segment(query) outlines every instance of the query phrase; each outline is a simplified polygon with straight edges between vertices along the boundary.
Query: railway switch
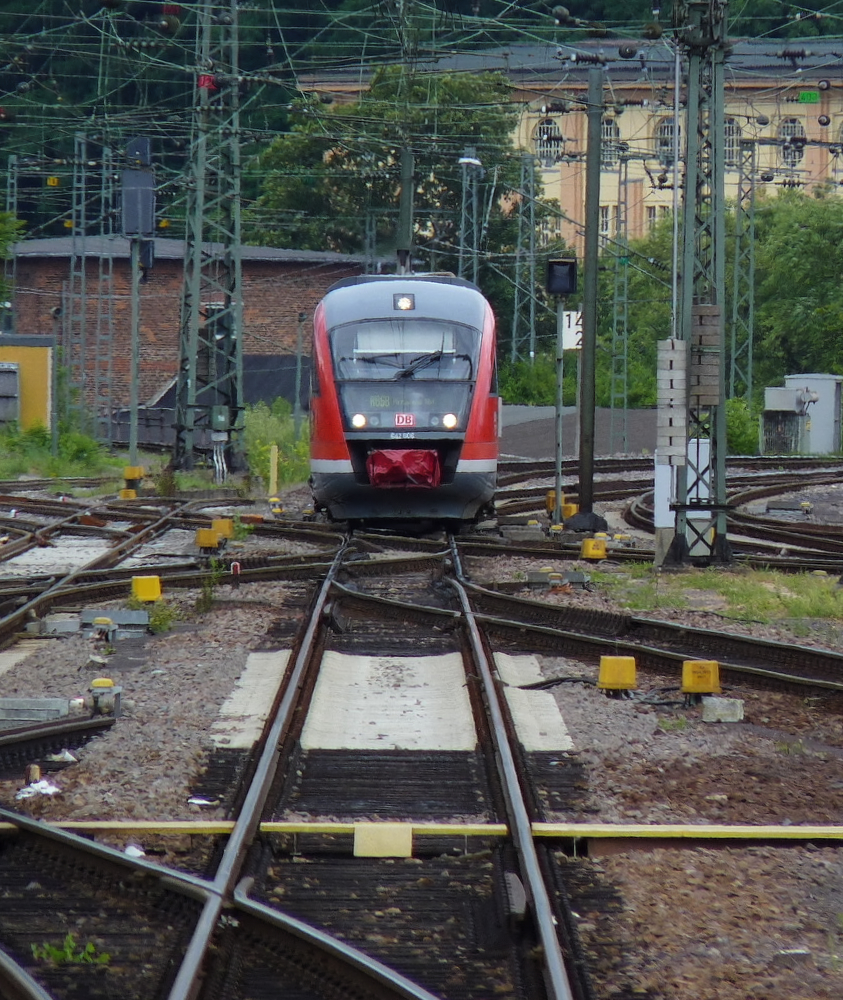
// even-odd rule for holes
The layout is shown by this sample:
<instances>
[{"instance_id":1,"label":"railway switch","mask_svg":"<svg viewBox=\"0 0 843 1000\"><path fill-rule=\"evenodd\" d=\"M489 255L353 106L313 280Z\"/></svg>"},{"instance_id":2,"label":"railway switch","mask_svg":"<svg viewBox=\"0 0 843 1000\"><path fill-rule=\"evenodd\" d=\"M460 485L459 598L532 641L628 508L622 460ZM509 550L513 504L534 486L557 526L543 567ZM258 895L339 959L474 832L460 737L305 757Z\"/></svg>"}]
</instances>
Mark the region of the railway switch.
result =
<instances>
[{"instance_id":1,"label":"railway switch","mask_svg":"<svg viewBox=\"0 0 843 1000\"><path fill-rule=\"evenodd\" d=\"M161 581L159 576L137 576L132 578L132 597L138 600L153 602L159 600L162 595Z\"/></svg>"},{"instance_id":2,"label":"railway switch","mask_svg":"<svg viewBox=\"0 0 843 1000\"><path fill-rule=\"evenodd\" d=\"M113 620L108 617L102 616L93 618L92 627L91 638L98 641L106 641L110 643L115 639L117 631L117 627Z\"/></svg>"},{"instance_id":3,"label":"railway switch","mask_svg":"<svg viewBox=\"0 0 843 1000\"><path fill-rule=\"evenodd\" d=\"M211 526L213 530L217 531L220 536L226 540L230 540L233 536L233 529L234 523L232 518L218 518L212 520Z\"/></svg>"},{"instance_id":4,"label":"railway switch","mask_svg":"<svg viewBox=\"0 0 843 1000\"><path fill-rule=\"evenodd\" d=\"M623 656L605 655L600 658L599 672L597 687L611 695L617 695L636 688L636 659L631 656Z\"/></svg>"},{"instance_id":5,"label":"railway switch","mask_svg":"<svg viewBox=\"0 0 843 1000\"><path fill-rule=\"evenodd\" d=\"M547 491L545 504L547 513L551 516L556 508L556 490ZM565 496L563 492L560 496L560 506L564 507L565 503Z\"/></svg>"},{"instance_id":6,"label":"railway switch","mask_svg":"<svg viewBox=\"0 0 843 1000\"><path fill-rule=\"evenodd\" d=\"M121 703L122 687L115 686L112 679L104 677L97 677L90 683L89 690L94 715L111 715L118 717L122 714Z\"/></svg>"},{"instance_id":7,"label":"railway switch","mask_svg":"<svg viewBox=\"0 0 843 1000\"><path fill-rule=\"evenodd\" d=\"M581 558L588 560L602 560L607 558L607 547L605 538L589 538L583 540L581 546Z\"/></svg>"},{"instance_id":8,"label":"railway switch","mask_svg":"<svg viewBox=\"0 0 843 1000\"><path fill-rule=\"evenodd\" d=\"M702 695L720 694L719 661L693 660L684 660L682 668L682 693L691 700L698 701Z\"/></svg>"},{"instance_id":9,"label":"railway switch","mask_svg":"<svg viewBox=\"0 0 843 1000\"><path fill-rule=\"evenodd\" d=\"M124 488L119 493L120 499L135 499L142 479L144 475L144 468L139 466L128 466L123 469L124 483Z\"/></svg>"},{"instance_id":10,"label":"railway switch","mask_svg":"<svg viewBox=\"0 0 843 1000\"><path fill-rule=\"evenodd\" d=\"M221 546L223 540L217 531L212 528L200 528L196 530L195 542L202 552L216 552Z\"/></svg>"}]
</instances>

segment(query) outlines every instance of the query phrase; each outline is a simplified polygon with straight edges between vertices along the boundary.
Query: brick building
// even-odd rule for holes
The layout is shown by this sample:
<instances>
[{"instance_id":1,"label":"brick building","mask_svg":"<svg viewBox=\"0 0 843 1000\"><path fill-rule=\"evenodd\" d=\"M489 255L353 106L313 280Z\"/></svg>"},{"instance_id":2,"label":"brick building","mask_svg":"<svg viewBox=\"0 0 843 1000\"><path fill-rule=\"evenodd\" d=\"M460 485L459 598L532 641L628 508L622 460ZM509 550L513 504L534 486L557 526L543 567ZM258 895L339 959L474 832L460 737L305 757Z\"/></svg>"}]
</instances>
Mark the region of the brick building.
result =
<instances>
[{"instance_id":1,"label":"brick building","mask_svg":"<svg viewBox=\"0 0 843 1000\"><path fill-rule=\"evenodd\" d=\"M17 335L56 336L56 342L75 351L84 343L87 397L93 396L94 372L102 370L109 351L112 374L111 401L114 406L126 406L130 392L131 326L131 283L129 242L122 237L88 237L83 241L71 237L27 240L16 244L10 270L13 326ZM243 325L243 354L249 356L295 354L300 313L307 314L303 330L304 354L309 355L313 308L330 285L343 278L364 273L366 265L364 258L329 252L298 251L246 246L242 247ZM184 242L156 238L154 264L140 285L140 360L139 399L143 402L158 398L175 378L178 366ZM84 259L84 296L80 295Z\"/></svg>"}]
</instances>

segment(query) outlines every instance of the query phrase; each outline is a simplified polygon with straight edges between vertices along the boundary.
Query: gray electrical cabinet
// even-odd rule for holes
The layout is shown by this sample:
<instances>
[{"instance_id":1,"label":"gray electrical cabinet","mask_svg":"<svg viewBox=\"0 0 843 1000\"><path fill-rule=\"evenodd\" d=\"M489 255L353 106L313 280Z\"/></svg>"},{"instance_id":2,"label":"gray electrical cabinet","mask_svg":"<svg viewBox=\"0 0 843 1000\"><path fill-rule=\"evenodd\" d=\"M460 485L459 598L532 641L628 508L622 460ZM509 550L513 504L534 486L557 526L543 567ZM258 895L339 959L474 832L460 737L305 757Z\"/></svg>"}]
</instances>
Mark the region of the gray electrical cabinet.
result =
<instances>
[{"instance_id":1,"label":"gray electrical cabinet","mask_svg":"<svg viewBox=\"0 0 843 1000\"><path fill-rule=\"evenodd\" d=\"M813 373L809 374L785 376L785 387L792 390L799 390L817 396L806 409L807 418L803 453L819 455L838 453L841 449L841 388L843 379L841 375Z\"/></svg>"}]
</instances>

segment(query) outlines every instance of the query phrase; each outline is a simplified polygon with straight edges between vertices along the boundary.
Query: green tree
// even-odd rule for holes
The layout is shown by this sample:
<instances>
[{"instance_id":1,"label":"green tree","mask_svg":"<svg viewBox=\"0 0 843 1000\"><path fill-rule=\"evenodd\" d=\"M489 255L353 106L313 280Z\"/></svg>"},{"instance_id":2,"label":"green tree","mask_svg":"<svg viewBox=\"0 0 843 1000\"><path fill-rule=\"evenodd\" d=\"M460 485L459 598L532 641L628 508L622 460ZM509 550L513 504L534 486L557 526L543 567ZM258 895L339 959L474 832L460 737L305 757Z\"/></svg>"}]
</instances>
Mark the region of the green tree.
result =
<instances>
[{"instance_id":1,"label":"green tree","mask_svg":"<svg viewBox=\"0 0 843 1000\"><path fill-rule=\"evenodd\" d=\"M453 262L457 246L462 189L462 168L458 162L467 147L474 148L486 174L484 213L488 212L489 226L512 214L512 204L504 198L517 185L518 167L511 138L518 110L510 101L508 80L501 74L455 75L409 74L394 66L378 69L367 92L355 103L329 108L309 100L298 104L289 133L279 137L259 158L258 170L263 179L256 203L244 214L244 231L250 243L359 253L364 247L367 217L377 225L377 253L388 254L394 249L394 231L399 200L401 149L406 146L415 156L415 239L417 252Z\"/></svg>"},{"instance_id":2,"label":"green tree","mask_svg":"<svg viewBox=\"0 0 843 1000\"><path fill-rule=\"evenodd\" d=\"M377 70L369 89L356 103L329 107L311 99L298 104L290 132L279 137L259 158L260 194L245 213L243 229L247 243L359 253L366 248L367 225L375 237L375 251L380 257L393 258L401 182L400 163L402 147L412 150L415 162L414 203L414 254L420 270L458 272L461 212L466 168L458 162L470 148L483 167L478 186L482 234L478 282L497 310L500 344L507 345L512 313L512 279L516 245L521 162L512 137L519 110L510 100L510 84L502 74L459 75L411 73L394 66ZM540 336L554 328L553 310L539 309ZM536 214L539 219L552 208L540 200Z\"/></svg>"},{"instance_id":3,"label":"green tree","mask_svg":"<svg viewBox=\"0 0 843 1000\"><path fill-rule=\"evenodd\" d=\"M812 196L797 190L784 190L778 197L761 202L756 212L756 321L754 343L755 372L754 383L759 387L781 384L784 375L819 371L843 375L843 211L843 200L823 189Z\"/></svg>"}]
</instances>

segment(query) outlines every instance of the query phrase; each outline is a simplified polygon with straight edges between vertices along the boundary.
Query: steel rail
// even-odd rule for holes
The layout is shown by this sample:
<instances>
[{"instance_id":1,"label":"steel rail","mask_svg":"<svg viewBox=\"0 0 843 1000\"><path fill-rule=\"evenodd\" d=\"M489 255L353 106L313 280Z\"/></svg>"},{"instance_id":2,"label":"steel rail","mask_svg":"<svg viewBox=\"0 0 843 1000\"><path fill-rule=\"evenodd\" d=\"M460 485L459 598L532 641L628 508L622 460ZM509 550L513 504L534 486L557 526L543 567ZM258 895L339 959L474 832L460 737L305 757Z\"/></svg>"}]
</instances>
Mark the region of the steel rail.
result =
<instances>
[{"instance_id":1,"label":"steel rail","mask_svg":"<svg viewBox=\"0 0 843 1000\"><path fill-rule=\"evenodd\" d=\"M5 1000L53 1000L52 996L45 990L2 949L0 949L0 996Z\"/></svg>"},{"instance_id":2,"label":"steel rail","mask_svg":"<svg viewBox=\"0 0 843 1000\"><path fill-rule=\"evenodd\" d=\"M333 581L343 560L349 540L346 536L329 568L317 598L279 707L268 734L264 748L238 818L228 840L208 898L169 994L169 1000L195 1000L201 984L201 972L211 940L225 905L232 896L246 851L257 830L269 790L277 769L282 741L290 724L305 672L314 650L316 639Z\"/></svg>"},{"instance_id":3,"label":"steel rail","mask_svg":"<svg viewBox=\"0 0 843 1000\"><path fill-rule=\"evenodd\" d=\"M535 914L537 930L543 951L543 958L549 995L554 1000L574 1000L556 928L556 922L545 883L542 875L532 834L532 826L517 773L514 757L507 737L504 719L491 667L485 653L476 620L463 584L465 580L456 540L451 537L451 558L456 579L448 581L457 592L464 616L473 653L482 678L487 705L492 723L492 734L500 776L510 815L510 827Z\"/></svg>"},{"instance_id":4,"label":"steel rail","mask_svg":"<svg viewBox=\"0 0 843 1000\"><path fill-rule=\"evenodd\" d=\"M5 637L26 620L31 612L37 615L39 611L49 607L54 600L71 592L73 582L93 570L112 567L141 545L167 528L171 519L172 512L167 512L128 539L69 574L65 576L0 620L0 646Z\"/></svg>"}]
</instances>

